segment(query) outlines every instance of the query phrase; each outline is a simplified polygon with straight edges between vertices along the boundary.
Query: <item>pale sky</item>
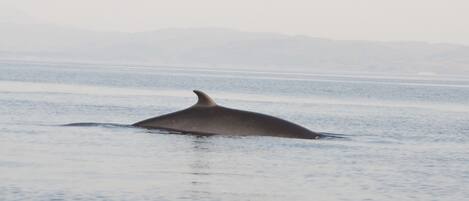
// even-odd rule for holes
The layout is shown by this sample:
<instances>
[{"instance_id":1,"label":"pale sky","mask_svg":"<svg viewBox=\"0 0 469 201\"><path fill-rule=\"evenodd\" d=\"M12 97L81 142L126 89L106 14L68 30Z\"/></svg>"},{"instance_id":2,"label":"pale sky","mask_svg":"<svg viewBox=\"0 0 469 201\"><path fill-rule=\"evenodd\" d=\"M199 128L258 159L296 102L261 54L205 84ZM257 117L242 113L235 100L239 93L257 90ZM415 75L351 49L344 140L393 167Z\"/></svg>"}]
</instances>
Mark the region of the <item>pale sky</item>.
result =
<instances>
[{"instance_id":1,"label":"pale sky","mask_svg":"<svg viewBox=\"0 0 469 201\"><path fill-rule=\"evenodd\" d=\"M40 21L95 30L135 32L169 28L208 27L218 27L238 29L243 31L270 32L305 35L316 37L335 39L361 40L398 41L419 41L457 43L469 45L469 0L231 0L170 0L166 1L158 0L0 0L1 10L18 10Z\"/></svg>"}]
</instances>

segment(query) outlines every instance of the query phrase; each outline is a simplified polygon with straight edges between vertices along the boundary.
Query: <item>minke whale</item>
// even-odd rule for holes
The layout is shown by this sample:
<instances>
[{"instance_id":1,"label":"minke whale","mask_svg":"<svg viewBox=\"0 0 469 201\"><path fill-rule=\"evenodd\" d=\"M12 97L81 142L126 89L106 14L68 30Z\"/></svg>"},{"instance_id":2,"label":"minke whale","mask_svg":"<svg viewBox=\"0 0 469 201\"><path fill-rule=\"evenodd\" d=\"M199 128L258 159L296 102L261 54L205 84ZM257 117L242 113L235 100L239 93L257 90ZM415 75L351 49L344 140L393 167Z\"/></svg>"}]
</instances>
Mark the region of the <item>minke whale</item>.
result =
<instances>
[{"instance_id":1,"label":"minke whale","mask_svg":"<svg viewBox=\"0 0 469 201\"><path fill-rule=\"evenodd\" d=\"M319 139L322 135L294 123L269 115L259 113L228 108L216 104L208 95L203 92L198 90L192 91L197 95L198 99L197 103L186 109L148 119L132 124L132 126L150 129L159 129L170 130L184 133L188 133L204 135L250 136L267 136L293 138L308 139Z\"/></svg>"}]
</instances>

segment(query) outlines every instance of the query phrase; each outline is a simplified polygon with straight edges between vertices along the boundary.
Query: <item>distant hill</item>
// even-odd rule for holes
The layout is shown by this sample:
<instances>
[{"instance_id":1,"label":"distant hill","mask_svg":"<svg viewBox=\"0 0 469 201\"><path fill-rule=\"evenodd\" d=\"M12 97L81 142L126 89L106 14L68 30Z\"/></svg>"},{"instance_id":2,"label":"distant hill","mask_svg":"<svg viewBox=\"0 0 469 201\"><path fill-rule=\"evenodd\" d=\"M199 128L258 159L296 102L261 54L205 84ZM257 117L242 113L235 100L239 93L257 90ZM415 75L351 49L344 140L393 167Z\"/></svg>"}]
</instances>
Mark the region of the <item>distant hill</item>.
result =
<instances>
[{"instance_id":1,"label":"distant hill","mask_svg":"<svg viewBox=\"0 0 469 201\"><path fill-rule=\"evenodd\" d=\"M0 21L0 59L64 61L76 61L116 63L211 67L250 68L301 69L315 71L339 71L413 73L425 72L446 73L462 73L469 74L469 46L446 44L432 44L421 42L382 42L330 40L303 36L293 36L269 33L258 33L244 32L228 29L210 28L168 29L137 33L103 32L96 32L61 26L41 24L30 24L22 22L8 23Z\"/></svg>"}]
</instances>

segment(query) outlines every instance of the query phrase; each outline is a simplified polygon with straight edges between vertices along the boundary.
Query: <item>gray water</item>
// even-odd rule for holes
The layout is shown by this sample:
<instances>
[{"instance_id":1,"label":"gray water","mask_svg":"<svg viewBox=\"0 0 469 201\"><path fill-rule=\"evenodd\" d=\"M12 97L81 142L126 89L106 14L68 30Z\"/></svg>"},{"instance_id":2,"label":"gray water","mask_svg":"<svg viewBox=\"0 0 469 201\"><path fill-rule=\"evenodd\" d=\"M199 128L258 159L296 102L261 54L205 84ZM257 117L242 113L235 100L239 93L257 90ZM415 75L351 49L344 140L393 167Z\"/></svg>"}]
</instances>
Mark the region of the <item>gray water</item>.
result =
<instances>
[{"instance_id":1,"label":"gray water","mask_svg":"<svg viewBox=\"0 0 469 201\"><path fill-rule=\"evenodd\" d=\"M373 74L329 74L292 72L201 69L159 67L103 66L98 65L1 63L0 71L0 200L269 200L468 200L469 193L469 76L385 76ZM78 127L59 126L63 124L82 122L129 124L150 117L179 110L190 106L197 101L192 89L200 89L212 96L220 105L274 115L300 124L315 131L342 134L347 137L316 140L291 139L271 137L203 137L171 134L167 132L109 125Z\"/></svg>"}]
</instances>

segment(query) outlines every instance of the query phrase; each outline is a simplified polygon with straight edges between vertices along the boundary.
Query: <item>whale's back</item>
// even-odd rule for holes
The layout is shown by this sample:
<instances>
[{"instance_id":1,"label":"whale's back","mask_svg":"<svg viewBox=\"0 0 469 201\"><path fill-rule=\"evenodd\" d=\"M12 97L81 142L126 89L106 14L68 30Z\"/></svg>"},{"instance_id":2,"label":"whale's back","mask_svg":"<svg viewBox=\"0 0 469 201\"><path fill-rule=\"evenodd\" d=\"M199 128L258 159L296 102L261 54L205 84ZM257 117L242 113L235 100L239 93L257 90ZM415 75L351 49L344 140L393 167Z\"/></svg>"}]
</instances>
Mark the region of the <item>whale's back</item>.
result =
<instances>
[{"instance_id":1,"label":"whale's back","mask_svg":"<svg viewBox=\"0 0 469 201\"><path fill-rule=\"evenodd\" d=\"M147 128L167 129L198 134L218 134L223 135L246 136L254 135L267 136L313 139L320 137L320 134L311 131L303 127L288 121L268 115L252 112L233 109L219 106L207 95L201 91L193 90L198 97L197 103L191 107L183 110L149 119L135 123L132 125Z\"/></svg>"},{"instance_id":2,"label":"whale's back","mask_svg":"<svg viewBox=\"0 0 469 201\"><path fill-rule=\"evenodd\" d=\"M184 110L157 117L139 122L133 125L148 128L155 128L175 130L179 131L206 134L216 134L242 136L256 135L286 137L314 139L320 135L305 128L293 123L282 119L267 115L253 112L238 110L219 106L203 107L195 106Z\"/></svg>"}]
</instances>

